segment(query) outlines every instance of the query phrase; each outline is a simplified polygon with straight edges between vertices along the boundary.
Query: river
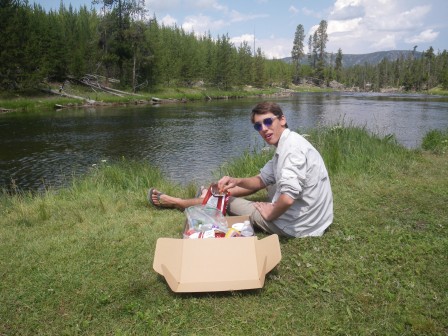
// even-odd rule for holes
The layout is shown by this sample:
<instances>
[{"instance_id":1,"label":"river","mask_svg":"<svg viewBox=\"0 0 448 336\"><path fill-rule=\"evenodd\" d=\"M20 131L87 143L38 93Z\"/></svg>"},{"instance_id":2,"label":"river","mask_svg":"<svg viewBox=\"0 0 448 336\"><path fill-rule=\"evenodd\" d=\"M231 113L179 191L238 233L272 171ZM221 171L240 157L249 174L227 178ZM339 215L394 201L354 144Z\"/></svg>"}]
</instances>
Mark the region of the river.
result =
<instances>
[{"instance_id":1,"label":"river","mask_svg":"<svg viewBox=\"0 0 448 336\"><path fill-rule=\"evenodd\" d=\"M123 158L141 160L161 168L167 177L180 184L209 181L214 171L223 163L239 155L245 150L260 149L263 145L258 134L254 131L250 122L250 110L260 99L244 99L174 104L100 108L51 110L26 113L8 113L0 115L0 187L9 189L13 184L23 190L41 190L46 187L59 187L68 183L74 174L83 174L94 165L102 164ZM448 97L421 95L397 95L373 93L301 93L289 97L269 99L277 102L282 106L290 128L302 132L321 125L355 125L364 127L371 132L382 136L394 134L398 142L407 148L418 148L424 135L431 129L446 129L448 125Z\"/></svg>"}]
</instances>

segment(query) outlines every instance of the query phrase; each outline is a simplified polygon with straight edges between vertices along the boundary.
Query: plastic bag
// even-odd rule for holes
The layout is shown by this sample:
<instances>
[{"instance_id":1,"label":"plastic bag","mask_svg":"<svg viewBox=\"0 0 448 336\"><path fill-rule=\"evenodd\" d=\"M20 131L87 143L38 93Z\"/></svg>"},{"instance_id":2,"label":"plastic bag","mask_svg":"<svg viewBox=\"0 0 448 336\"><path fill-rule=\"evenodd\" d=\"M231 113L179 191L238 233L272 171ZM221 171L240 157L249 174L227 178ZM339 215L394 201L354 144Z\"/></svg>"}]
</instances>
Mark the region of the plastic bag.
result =
<instances>
[{"instance_id":1,"label":"plastic bag","mask_svg":"<svg viewBox=\"0 0 448 336\"><path fill-rule=\"evenodd\" d=\"M227 208L230 195L230 193L229 192L225 193L221 193L218 191L217 184L213 184L209 186L209 187L202 203L202 205L207 205L216 208L224 215L226 215Z\"/></svg>"},{"instance_id":2,"label":"plastic bag","mask_svg":"<svg viewBox=\"0 0 448 336\"><path fill-rule=\"evenodd\" d=\"M187 218L187 224L184 233L184 238L211 238L224 237L228 230L227 221L221 211L214 207L207 205L200 205L196 206L192 206L184 210Z\"/></svg>"}]
</instances>

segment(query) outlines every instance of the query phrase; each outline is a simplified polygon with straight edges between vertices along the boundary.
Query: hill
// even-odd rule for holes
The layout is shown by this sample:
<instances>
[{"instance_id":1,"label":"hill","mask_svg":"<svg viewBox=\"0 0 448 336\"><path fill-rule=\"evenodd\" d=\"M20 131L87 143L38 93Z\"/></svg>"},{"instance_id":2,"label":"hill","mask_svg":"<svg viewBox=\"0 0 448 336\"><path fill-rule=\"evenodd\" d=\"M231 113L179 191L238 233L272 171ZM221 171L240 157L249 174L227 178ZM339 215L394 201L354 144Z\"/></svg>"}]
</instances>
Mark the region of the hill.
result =
<instances>
[{"instance_id":1,"label":"hill","mask_svg":"<svg viewBox=\"0 0 448 336\"><path fill-rule=\"evenodd\" d=\"M384 51L376 52L365 54L343 54L342 62L344 67L350 67L356 65L368 64L375 65L379 63L384 59L391 61L395 61L401 57L405 58L410 57L420 58L423 53L421 52L414 52L410 50L392 50L390 51ZM332 53L327 53L327 63L334 63L336 54ZM292 57L287 57L282 59L284 61L288 63L292 62ZM300 63L304 64L308 63L308 58L306 56Z\"/></svg>"}]
</instances>

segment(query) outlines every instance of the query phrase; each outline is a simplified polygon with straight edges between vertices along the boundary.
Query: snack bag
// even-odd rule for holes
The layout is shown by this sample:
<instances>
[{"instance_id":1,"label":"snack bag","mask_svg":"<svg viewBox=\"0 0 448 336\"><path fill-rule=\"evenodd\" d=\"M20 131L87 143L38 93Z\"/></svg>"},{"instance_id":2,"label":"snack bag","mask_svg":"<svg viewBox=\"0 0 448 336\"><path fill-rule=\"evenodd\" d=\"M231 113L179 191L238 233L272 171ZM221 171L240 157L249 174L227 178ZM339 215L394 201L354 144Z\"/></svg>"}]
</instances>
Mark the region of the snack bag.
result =
<instances>
[{"instance_id":1,"label":"snack bag","mask_svg":"<svg viewBox=\"0 0 448 336\"><path fill-rule=\"evenodd\" d=\"M229 192L225 193L221 193L218 191L217 184L211 184L208 189L206 195L203 200L202 205L206 205L217 208L224 215L226 215L226 212L228 204L230 194Z\"/></svg>"},{"instance_id":2,"label":"snack bag","mask_svg":"<svg viewBox=\"0 0 448 336\"><path fill-rule=\"evenodd\" d=\"M187 219L186 226L184 232L184 238L192 239L203 238L217 238L224 237L228 229L226 220L222 213L217 208L206 205L198 205L187 208L185 212Z\"/></svg>"}]
</instances>

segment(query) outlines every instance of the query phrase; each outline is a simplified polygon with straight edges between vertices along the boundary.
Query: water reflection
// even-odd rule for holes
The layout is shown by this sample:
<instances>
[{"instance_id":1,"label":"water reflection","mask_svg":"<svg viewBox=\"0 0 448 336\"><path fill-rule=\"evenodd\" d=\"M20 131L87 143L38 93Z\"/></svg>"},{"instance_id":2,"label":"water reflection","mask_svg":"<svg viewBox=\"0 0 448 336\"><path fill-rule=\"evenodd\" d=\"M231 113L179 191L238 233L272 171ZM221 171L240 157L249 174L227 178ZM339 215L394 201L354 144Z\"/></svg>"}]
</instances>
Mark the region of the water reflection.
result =
<instances>
[{"instance_id":1,"label":"water reflection","mask_svg":"<svg viewBox=\"0 0 448 336\"><path fill-rule=\"evenodd\" d=\"M246 149L260 148L263 144L257 132L253 130L250 120L250 110L261 99L246 99L242 100L219 101L157 106L140 106L78 110L44 111L39 113L9 114L0 115L0 186L9 186L12 179L22 189L40 189L47 185L60 186L67 182L73 174L85 173L92 165L105 160L114 160L123 158L144 160L161 168L169 178L181 183L207 181L221 164L239 155ZM275 99L282 107L287 117L290 128L302 131L321 125L341 124L362 126L380 135L394 134L400 143L410 148L418 147L424 134L431 129L448 127L448 98L416 95L346 94L336 93L304 93L292 97Z\"/></svg>"}]
</instances>

